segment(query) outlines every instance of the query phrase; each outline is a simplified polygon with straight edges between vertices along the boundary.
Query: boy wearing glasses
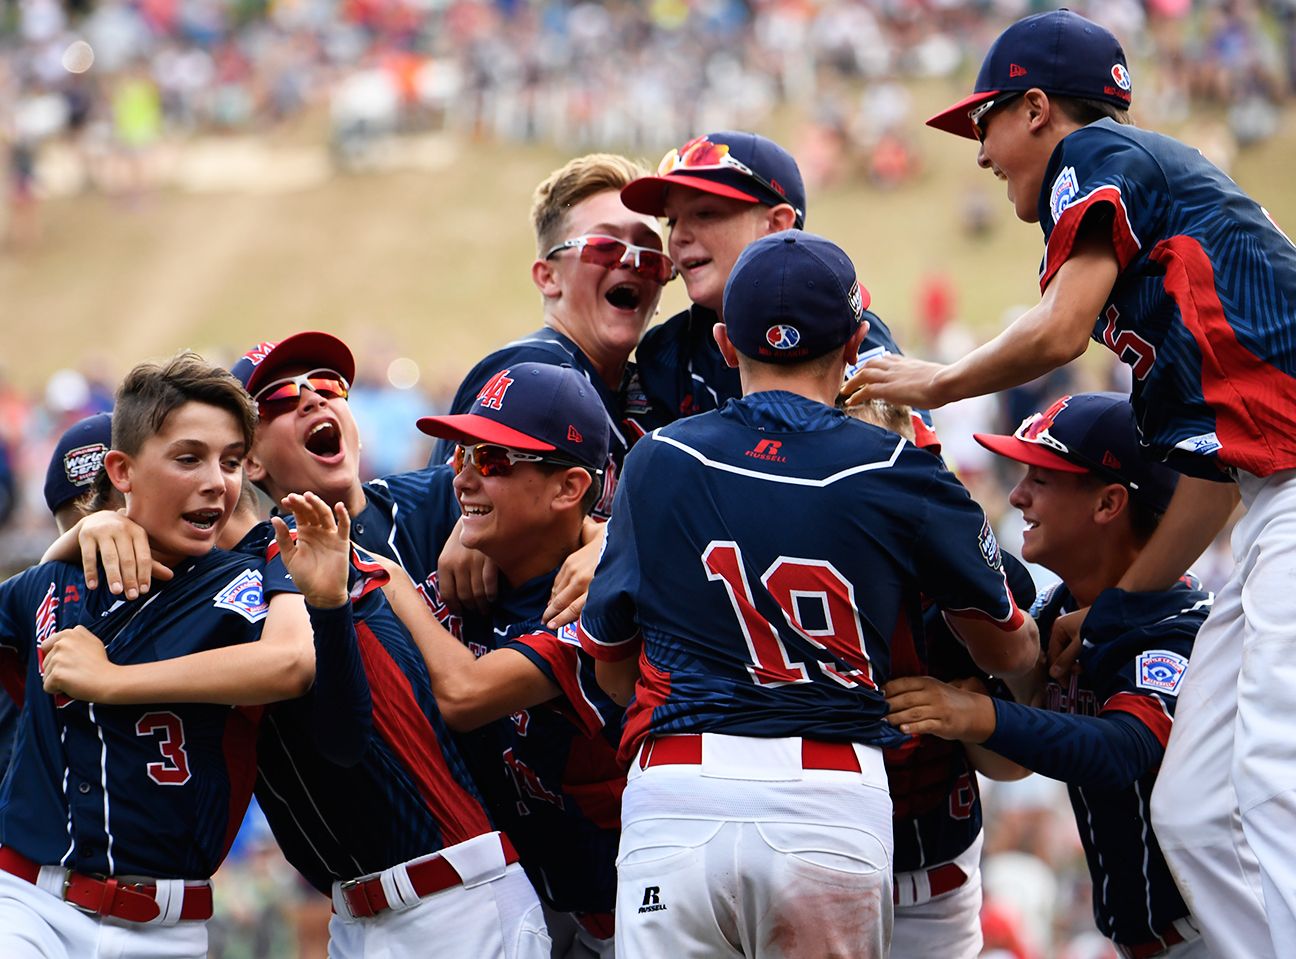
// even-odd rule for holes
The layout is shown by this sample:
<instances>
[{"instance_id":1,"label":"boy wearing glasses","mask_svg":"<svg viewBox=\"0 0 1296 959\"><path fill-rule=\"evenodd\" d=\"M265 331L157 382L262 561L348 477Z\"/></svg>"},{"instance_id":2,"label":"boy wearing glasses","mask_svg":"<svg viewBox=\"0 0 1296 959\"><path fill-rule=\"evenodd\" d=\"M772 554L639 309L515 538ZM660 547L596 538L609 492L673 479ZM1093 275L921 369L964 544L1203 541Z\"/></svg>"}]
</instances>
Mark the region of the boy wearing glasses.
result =
<instances>
[{"instance_id":1,"label":"boy wearing glasses","mask_svg":"<svg viewBox=\"0 0 1296 959\"><path fill-rule=\"evenodd\" d=\"M1149 540L1173 494L1175 473L1143 457L1130 404L1116 393L1067 395L1025 421L1014 436L976 435L982 446L1029 467L1009 498L1026 522L1022 555L1058 573L1063 582L1039 598L1033 611L1043 638L1059 615L1093 603L1092 619L1102 627L1080 655L1080 670L1046 684L1036 708L959 689L926 677L895 679L885 687L892 712L887 718L904 732L978 744L1026 768L1067 783L1093 883L1095 923L1124 956L1206 956L1208 951L1171 876L1148 821L1147 808L1184 683L1195 636L1211 606L1210 595L1182 581L1163 591L1132 593L1113 588Z\"/></svg>"},{"instance_id":2,"label":"boy wearing glasses","mask_svg":"<svg viewBox=\"0 0 1296 959\"><path fill-rule=\"evenodd\" d=\"M499 567L503 582L488 619L467 619L462 644L444 631L408 582L394 586L392 602L422 647L439 706L450 727L465 734L505 718L507 735L496 745L495 764L504 788L491 809L517 846L522 861L550 909L550 929L561 956L610 955L620 803L625 774L615 760L623 713L597 685L592 660L580 650L573 627L554 632L541 619L559 566L580 546L583 521L600 494L609 436L606 412L596 388L573 367L521 362L496 371L467 413L422 418L417 425L427 434L453 441L454 489L462 511L462 545L482 552Z\"/></svg>"},{"instance_id":3,"label":"boy wearing glasses","mask_svg":"<svg viewBox=\"0 0 1296 959\"><path fill-rule=\"evenodd\" d=\"M597 660L598 680L617 702L630 701L621 753L631 761L618 866L617 950L624 959L675 954L886 956L892 928L892 807L881 748L901 741L882 720L886 709L879 687L892 673L892 635L919 616L920 591L939 604L980 667L1011 676L1027 672L1038 655L1038 636L1007 590L999 551L984 515L938 460L895 434L849 417L833 405L844 372L866 334L866 295L846 254L824 239L792 230L758 239L741 254L726 287L719 348L740 373L744 398L654 431L631 451L580 627L581 646Z\"/></svg>"},{"instance_id":4,"label":"boy wearing glasses","mask_svg":"<svg viewBox=\"0 0 1296 959\"><path fill-rule=\"evenodd\" d=\"M1019 219L1040 222L1046 240L1039 303L999 336L949 367L889 356L867 366L847 385L857 396L932 406L1025 383L1079 356L1092 336L1133 367L1136 423L1151 452L1185 475L1161 527L1118 584L1134 591L1166 589L1209 544L1241 498L1248 509L1232 535L1236 569L1195 644L1195 657L1151 808L1159 838L1213 949L1221 956L1281 956L1296 937L1296 747L1282 718L1296 710L1296 657L1291 656L1290 625L1296 618L1296 593L1290 587L1296 551L1296 250L1259 205L1191 147L1126 124L1133 83L1119 43L1107 30L1066 10L1026 18L1005 30L987 54L973 94L928 122L938 128L979 141L978 163L1004 180ZM1082 609L1054 626L1054 639L1075 637Z\"/></svg>"},{"instance_id":5,"label":"boy wearing glasses","mask_svg":"<svg viewBox=\"0 0 1296 959\"><path fill-rule=\"evenodd\" d=\"M530 275L543 300L543 327L491 353L475 365L460 385L450 407L451 414L467 413L492 375L506 366L527 361L572 366L588 378L604 406L611 432L609 455L602 495L592 514L606 520L618 469L637 434L627 430L619 391L630 356L657 307L663 287L675 274L671 260L664 252L657 219L627 209L618 192L645 172L628 158L609 154L592 154L574 159L549 175L535 190L531 212L538 253ZM452 453L451 443L440 443L430 461L445 463Z\"/></svg>"}]
</instances>

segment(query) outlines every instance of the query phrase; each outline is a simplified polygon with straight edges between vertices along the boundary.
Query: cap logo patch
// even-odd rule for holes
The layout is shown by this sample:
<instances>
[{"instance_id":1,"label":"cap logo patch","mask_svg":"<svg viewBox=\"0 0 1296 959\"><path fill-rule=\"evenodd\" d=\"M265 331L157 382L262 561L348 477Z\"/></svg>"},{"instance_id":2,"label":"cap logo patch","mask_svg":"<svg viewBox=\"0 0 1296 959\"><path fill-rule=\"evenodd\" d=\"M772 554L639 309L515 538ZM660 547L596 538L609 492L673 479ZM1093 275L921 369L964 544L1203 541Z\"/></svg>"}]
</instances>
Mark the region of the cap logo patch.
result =
<instances>
[{"instance_id":1,"label":"cap logo patch","mask_svg":"<svg viewBox=\"0 0 1296 959\"><path fill-rule=\"evenodd\" d=\"M766 339L770 346L779 350L787 350L795 348L800 343L801 333L794 327L783 323L769 327L766 334Z\"/></svg>"},{"instance_id":2,"label":"cap logo patch","mask_svg":"<svg viewBox=\"0 0 1296 959\"><path fill-rule=\"evenodd\" d=\"M487 381L479 392L476 398L481 407L490 409L501 410L505 395L514 381L508 376L509 370L505 369L494 375Z\"/></svg>"},{"instance_id":3,"label":"cap logo patch","mask_svg":"<svg viewBox=\"0 0 1296 959\"><path fill-rule=\"evenodd\" d=\"M265 618L268 612L268 603L264 597L261 574L251 569L246 569L215 595L213 603L215 607L236 612L251 623L255 623Z\"/></svg>"},{"instance_id":4,"label":"cap logo patch","mask_svg":"<svg viewBox=\"0 0 1296 959\"><path fill-rule=\"evenodd\" d=\"M1109 450L1104 451L1101 463L1105 467L1116 470L1121 470L1121 464L1118 458Z\"/></svg>"},{"instance_id":5,"label":"cap logo patch","mask_svg":"<svg viewBox=\"0 0 1296 959\"><path fill-rule=\"evenodd\" d=\"M1115 83L1121 90L1130 91L1132 86L1131 78L1128 69L1124 64L1116 63L1111 67L1111 75Z\"/></svg>"},{"instance_id":6,"label":"cap logo patch","mask_svg":"<svg viewBox=\"0 0 1296 959\"><path fill-rule=\"evenodd\" d=\"M1077 197L1079 193L1079 187L1075 169L1068 166L1059 173L1052 186L1050 196L1050 211L1055 224L1060 218L1062 214Z\"/></svg>"},{"instance_id":7,"label":"cap logo patch","mask_svg":"<svg viewBox=\"0 0 1296 959\"><path fill-rule=\"evenodd\" d=\"M770 179L769 182L772 187L782 196L786 196L786 190L778 180L774 179Z\"/></svg>"},{"instance_id":8,"label":"cap logo patch","mask_svg":"<svg viewBox=\"0 0 1296 959\"><path fill-rule=\"evenodd\" d=\"M1026 439L1033 440L1053 426L1057 415L1061 413L1067 406L1072 396L1066 395L1056 401L1044 411L1031 419L1023 434Z\"/></svg>"},{"instance_id":9,"label":"cap logo patch","mask_svg":"<svg viewBox=\"0 0 1296 959\"><path fill-rule=\"evenodd\" d=\"M69 450L62 458L67 481L75 486L83 486L91 483L101 468L107 450L103 443L95 443Z\"/></svg>"},{"instance_id":10,"label":"cap logo patch","mask_svg":"<svg viewBox=\"0 0 1296 959\"><path fill-rule=\"evenodd\" d=\"M260 343L244 354L244 358L250 360L254 367L264 361L274 348L278 345L277 342L268 341Z\"/></svg>"},{"instance_id":11,"label":"cap logo patch","mask_svg":"<svg viewBox=\"0 0 1296 959\"><path fill-rule=\"evenodd\" d=\"M1011 63L1009 67L1009 76L1011 80L1019 77L1023 77L1027 75L1027 69L1015 63Z\"/></svg>"},{"instance_id":12,"label":"cap logo patch","mask_svg":"<svg viewBox=\"0 0 1296 959\"><path fill-rule=\"evenodd\" d=\"M862 319L863 309L862 294L858 279L853 284L848 295L848 302L851 310L857 322Z\"/></svg>"},{"instance_id":13,"label":"cap logo patch","mask_svg":"<svg viewBox=\"0 0 1296 959\"><path fill-rule=\"evenodd\" d=\"M574 425L568 425L567 438L569 442L582 443L583 441L583 435L578 431Z\"/></svg>"},{"instance_id":14,"label":"cap logo patch","mask_svg":"<svg viewBox=\"0 0 1296 959\"><path fill-rule=\"evenodd\" d=\"M1188 667L1188 660L1178 654L1164 650L1149 650L1140 654L1137 663L1138 678L1137 683L1138 687L1161 692L1176 694Z\"/></svg>"}]
</instances>

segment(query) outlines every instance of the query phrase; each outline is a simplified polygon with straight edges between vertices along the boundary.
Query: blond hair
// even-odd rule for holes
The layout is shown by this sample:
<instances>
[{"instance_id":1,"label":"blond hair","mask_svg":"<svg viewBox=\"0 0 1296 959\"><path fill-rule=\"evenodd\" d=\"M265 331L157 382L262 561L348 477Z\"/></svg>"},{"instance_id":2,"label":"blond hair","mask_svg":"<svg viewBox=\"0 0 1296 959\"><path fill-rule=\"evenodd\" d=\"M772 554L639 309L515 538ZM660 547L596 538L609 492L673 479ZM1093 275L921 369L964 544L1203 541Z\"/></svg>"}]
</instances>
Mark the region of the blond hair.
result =
<instances>
[{"instance_id":1,"label":"blond hair","mask_svg":"<svg viewBox=\"0 0 1296 959\"><path fill-rule=\"evenodd\" d=\"M647 170L638 163L621 155L602 153L595 153L576 158L551 173L535 188L530 215L540 256L565 239L566 217L571 208L593 195L611 190L619 191L633 180L647 175Z\"/></svg>"},{"instance_id":2,"label":"blond hair","mask_svg":"<svg viewBox=\"0 0 1296 959\"><path fill-rule=\"evenodd\" d=\"M912 408L906 405L897 404L878 398L874 398L846 408L847 413L854 418L869 423L898 434L911 442L915 442L916 435L912 420Z\"/></svg>"}]
</instances>

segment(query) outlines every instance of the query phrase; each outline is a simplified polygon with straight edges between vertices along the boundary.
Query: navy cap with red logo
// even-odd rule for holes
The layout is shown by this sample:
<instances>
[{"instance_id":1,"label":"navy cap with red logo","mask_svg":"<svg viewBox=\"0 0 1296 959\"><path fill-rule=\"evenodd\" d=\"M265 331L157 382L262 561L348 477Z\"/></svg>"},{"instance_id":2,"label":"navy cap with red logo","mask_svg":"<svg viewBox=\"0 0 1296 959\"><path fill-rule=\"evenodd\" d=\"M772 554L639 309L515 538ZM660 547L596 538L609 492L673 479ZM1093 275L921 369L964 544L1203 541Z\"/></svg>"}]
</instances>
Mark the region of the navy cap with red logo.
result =
<instances>
[{"instance_id":1,"label":"navy cap with red logo","mask_svg":"<svg viewBox=\"0 0 1296 959\"><path fill-rule=\"evenodd\" d=\"M593 384L573 367L527 362L501 370L484 383L468 413L419 418L417 425L423 433L463 444L493 443L526 452L554 452L592 470L601 471L607 463L610 433L607 411Z\"/></svg>"},{"instance_id":2,"label":"navy cap with red logo","mask_svg":"<svg viewBox=\"0 0 1296 959\"><path fill-rule=\"evenodd\" d=\"M44 486L44 496L50 512L54 513L63 506L89 491L102 466L105 455L111 448L111 428L112 418L110 413L98 413L85 418L72 425L63 433L55 447L48 465Z\"/></svg>"},{"instance_id":3,"label":"navy cap with red logo","mask_svg":"<svg viewBox=\"0 0 1296 959\"><path fill-rule=\"evenodd\" d=\"M734 347L746 356L763 362L794 363L814 359L844 345L859 328L870 300L868 292L858 282L854 266L843 250L824 238L797 230L789 230L767 235L749 245L739 257L726 285L723 304L726 332Z\"/></svg>"},{"instance_id":4,"label":"navy cap with red logo","mask_svg":"<svg viewBox=\"0 0 1296 959\"><path fill-rule=\"evenodd\" d=\"M343 341L327 333L308 331L294 334L280 341L262 342L251 349L232 366L230 372L253 396L274 377L271 375L290 366L330 369L342 375L349 385L354 384L355 362L352 352Z\"/></svg>"},{"instance_id":5,"label":"navy cap with red logo","mask_svg":"<svg viewBox=\"0 0 1296 959\"><path fill-rule=\"evenodd\" d=\"M1177 483L1178 474L1163 464L1149 458L1141 446L1132 406L1122 393L1096 392L1063 396L1045 410L1027 418L1013 435L973 434L976 441L994 453L1030 465L1077 474L1092 473L1123 485L1155 510L1165 511Z\"/></svg>"},{"instance_id":6,"label":"navy cap with red logo","mask_svg":"<svg viewBox=\"0 0 1296 959\"><path fill-rule=\"evenodd\" d=\"M795 227L804 227L806 203L805 187L797 164L790 153L768 138L750 132L720 131L698 137L667 153L659 165L657 175L638 178L621 189L621 200L630 210L663 217L667 187L679 186L747 202L772 206L787 203L796 213Z\"/></svg>"},{"instance_id":7,"label":"navy cap with red logo","mask_svg":"<svg viewBox=\"0 0 1296 959\"><path fill-rule=\"evenodd\" d=\"M1132 100L1132 83L1124 51L1116 37L1105 28L1065 8L1027 17L1011 25L997 38L984 59L971 95L925 121L929 126L971 139L977 138L968 112L1002 94L1039 88L1046 93L1108 102L1127 108Z\"/></svg>"}]
</instances>

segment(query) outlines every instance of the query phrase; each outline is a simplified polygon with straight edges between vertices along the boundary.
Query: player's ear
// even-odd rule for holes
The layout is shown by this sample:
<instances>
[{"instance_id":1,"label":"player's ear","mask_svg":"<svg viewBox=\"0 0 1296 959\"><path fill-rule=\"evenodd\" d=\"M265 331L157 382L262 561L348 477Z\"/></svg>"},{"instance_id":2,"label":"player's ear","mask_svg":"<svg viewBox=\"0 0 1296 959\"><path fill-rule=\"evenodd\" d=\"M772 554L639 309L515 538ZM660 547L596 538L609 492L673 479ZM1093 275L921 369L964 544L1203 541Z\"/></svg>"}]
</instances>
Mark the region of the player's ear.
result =
<instances>
[{"instance_id":1,"label":"player's ear","mask_svg":"<svg viewBox=\"0 0 1296 959\"><path fill-rule=\"evenodd\" d=\"M533 283L546 299L559 297L562 291L554 261L538 259L533 262L531 270Z\"/></svg>"},{"instance_id":2,"label":"player's ear","mask_svg":"<svg viewBox=\"0 0 1296 959\"><path fill-rule=\"evenodd\" d=\"M1047 125L1054 112L1054 106L1045 92L1038 88L1033 88L1024 95L1025 107L1029 129L1033 132Z\"/></svg>"},{"instance_id":3,"label":"player's ear","mask_svg":"<svg viewBox=\"0 0 1296 959\"><path fill-rule=\"evenodd\" d=\"M247 454L244 461L244 465L245 481L249 481L257 485L262 485L266 479L267 471L265 467L257 457L254 452Z\"/></svg>"},{"instance_id":4,"label":"player's ear","mask_svg":"<svg viewBox=\"0 0 1296 959\"><path fill-rule=\"evenodd\" d=\"M855 362L858 356L860 348L870 328L869 320L864 320L850 339L843 347L843 354L847 367Z\"/></svg>"},{"instance_id":5,"label":"player's ear","mask_svg":"<svg viewBox=\"0 0 1296 959\"><path fill-rule=\"evenodd\" d=\"M105 455L102 466L109 480L118 491L124 494L131 491L131 478L133 463L130 456L118 450L110 450Z\"/></svg>"},{"instance_id":6,"label":"player's ear","mask_svg":"<svg viewBox=\"0 0 1296 959\"><path fill-rule=\"evenodd\" d=\"M555 509L564 510L575 508L579 509L581 503L586 493L593 481L591 474L581 467L573 467L565 470L560 474L561 482L554 496L553 503Z\"/></svg>"},{"instance_id":7,"label":"player's ear","mask_svg":"<svg viewBox=\"0 0 1296 959\"><path fill-rule=\"evenodd\" d=\"M767 218L767 225L769 233L785 231L792 228L796 221L796 212L790 204L783 203L768 209Z\"/></svg>"},{"instance_id":8,"label":"player's ear","mask_svg":"<svg viewBox=\"0 0 1296 959\"><path fill-rule=\"evenodd\" d=\"M1124 485L1117 483L1107 483L1102 488L1095 506L1094 519L1097 524L1104 525L1112 522L1128 511L1130 504L1130 491Z\"/></svg>"},{"instance_id":9,"label":"player's ear","mask_svg":"<svg viewBox=\"0 0 1296 959\"><path fill-rule=\"evenodd\" d=\"M713 327L713 336L727 365L732 368L738 368L738 356L737 351L727 336L727 330L723 322L717 322Z\"/></svg>"}]
</instances>

